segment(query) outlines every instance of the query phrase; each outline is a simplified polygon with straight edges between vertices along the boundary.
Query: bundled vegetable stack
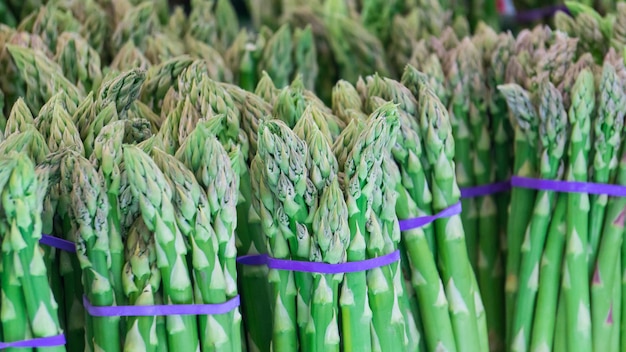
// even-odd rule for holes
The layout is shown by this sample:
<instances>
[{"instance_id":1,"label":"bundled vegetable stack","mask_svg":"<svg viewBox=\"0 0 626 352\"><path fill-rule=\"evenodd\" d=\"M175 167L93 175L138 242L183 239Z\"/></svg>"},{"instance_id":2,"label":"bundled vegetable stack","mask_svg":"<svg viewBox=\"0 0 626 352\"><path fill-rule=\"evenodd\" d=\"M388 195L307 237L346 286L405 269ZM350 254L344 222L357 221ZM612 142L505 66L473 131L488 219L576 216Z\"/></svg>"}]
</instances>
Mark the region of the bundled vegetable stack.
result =
<instances>
[{"instance_id":1,"label":"bundled vegetable stack","mask_svg":"<svg viewBox=\"0 0 626 352\"><path fill-rule=\"evenodd\" d=\"M51 351L65 351L65 339L61 333L56 300L48 280L48 272L45 263L42 249L39 244L42 234L42 209L48 178L48 174L36 172L34 164L25 153L12 152L4 155L0 160L0 186L2 197L2 212L1 216L2 232L2 304L0 308L2 315L2 348L11 349L45 346Z\"/></svg>"},{"instance_id":2,"label":"bundled vegetable stack","mask_svg":"<svg viewBox=\"0 0 626 352\"><path fill-rule=\"evenodd\" d=\"M619 168L622 152L624 81L619 73L624 71L623 59L612 50L608 52L601 67L594 64L590 54L582 55L575 64L571 64L577 50L576 43L558 33L547 44L547 57L553 51L558 60L542 58L540 62L550 62L550 66L539 65L536 71L527 70L534 64L519 65L518 82L499 86L515 119L516 145L511 214L517 214L508 224L507 297L508 345L511 350L621 350L622 309L621 276L625 272L620 259L622 243L613 234L623 232L621 193L606 185L619 184Z\"/></svg>"},{"instance_id":3,"label":"bundled vegetable stack","mask_svg":"<svg viewBox=\"0 0 626 352\"><path fill-rule=\"evenodd\" d=\"M278 28L240 29L229 1L193 1L189 17L179 9L168 15L164 1L89 1L81 3L58 1L30 10L26 1L17 29L0 26L2 113L0 192L4 242L2 342L26 341L27 347L59 342L58 350L338 351L495 350L622 350L623 207L621 198L622 169L625 67L618 38L621 16L604 19L579 6L574 20L560 18L557 27L577 37L542 26L513 35L477 23L473 37L462 20L451 22L438 3L408 4L365 2L360 9L340 1L291 5ZM597 23L592 40L562 23L592 23Z\"/></svg>"}]
</instances>

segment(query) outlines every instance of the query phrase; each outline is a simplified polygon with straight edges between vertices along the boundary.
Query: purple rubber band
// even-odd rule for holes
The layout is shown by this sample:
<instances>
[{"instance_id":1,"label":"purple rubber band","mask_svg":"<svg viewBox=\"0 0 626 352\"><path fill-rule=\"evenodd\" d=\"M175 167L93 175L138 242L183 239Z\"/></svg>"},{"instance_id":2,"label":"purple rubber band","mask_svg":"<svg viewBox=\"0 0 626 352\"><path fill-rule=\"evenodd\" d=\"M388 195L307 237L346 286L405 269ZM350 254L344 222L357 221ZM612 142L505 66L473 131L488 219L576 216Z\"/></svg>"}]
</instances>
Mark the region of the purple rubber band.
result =
<instances>
[{"instance_id":1,"label":"purple rubber band","mask_svg":"<svg viewBox=\"0 0 626 352\"><path fill-rule=\"evenodd\" d=\"M258 266L267 265L268 261L268 255L264 254L258 254L254 255L249 255L241 256L237 258L237 263L244 265L251 266Z\"/></svg>"},{"instance_id":2,"label":"purple rubber band","mask_svg":"<svg viewBox=\"0 0 626 352\"><path fill-rule=\"evenodd\" d=\"M400 252L397 250L386 255L361 261L333 264L317 262L310 262L272 258L267 255L251 255L239 257L237 260L240 264L254 266L266 265L271 269L284 270L298 272L302 272L326 274L335 274L361 272L391 264L400 260Z\"/></svg>"},{"instance_id":3,"label":"purple rubber band","mask_svg":"<svg viewBox=\"0 0 626 352\"><path fill-rule=\"evenodd\" d=\"M399 221L400 229L401 231L405 231L417 228L422 227L433 222L438 219L443 218L449 217L460 214L462 209L461 207L461 203L459 202L447 208L436 214L408 219Z\"/></svg>"},{"instance_id":4,"label":"purple rubber band","mask_svg":"<svg viewBox=\"0 0 626 352\"><path fill-rule=\"evenodd\" d=\"M491 195L507 191L511 189L511 185L510 181L503 181L490 184L476 186L470 187L465 187L460 189L462 198L471 198L484 196Z\"/></svg>"},{"instance_id":5,"label":"purple rubber band","mask_svg":"<svg viewBox=\"0 0 626 352\"><path fill-rule=\"evenodd\" d=\"M512 187L551 191L566 193L583 193L601 195L603 194L616 197L626 197L626 186L613 184L606 184L583 182L539 179L514 176L511 180Z\"/></svg>"},{"instance_id":6,"label":"purple rubber band","mask_svg":"<svg viewBox=\"0 0 626 352\"><path fill-rule=\"evenodd\" d=\"M555 5L553 6L548 6L546 7L519 12L515 16L516 20L520 22L531 22L555 15L559 10L568 14L570 13L565 5Z\"/></svg>"},{"instance_id":7,"label":"purple rubber band","mask_svg":"<svg viewBox=\"0 0 626 352\"><path fill-rule=\"evenodd\" d=\"M0 350L11 348L28 348L47 347L62 346L66 344L66 340L64 334L48 337L36 338L12 342L0 342Z\"/></svg>"},{"instance_id":8,"label":"purple rubber band","mask_svg":"<svg viewBox=\"0 0 626 352\"><path fill-rule=\"evenodd\" d=\"M63 250L64 251L75 253L76 251L75 243L73 242L62 239L52 236L43 234L39 242L42 244Z\"/></svg>"},{"instance_id":9,"label":"purple rubber band","mask_svg":"<svg viewBox=\"0 0 626 352\"><path fill-rule=\"evenodd\" d=\"M150 316L188 315L215 315L227 313L237 308L240 304L240 297L237 296L223 303L215 304L195 304L173 305L129 306L93 306L84 295L83 298L83 304L88 314L95 317Z\"/></svg>"}]
</instances>

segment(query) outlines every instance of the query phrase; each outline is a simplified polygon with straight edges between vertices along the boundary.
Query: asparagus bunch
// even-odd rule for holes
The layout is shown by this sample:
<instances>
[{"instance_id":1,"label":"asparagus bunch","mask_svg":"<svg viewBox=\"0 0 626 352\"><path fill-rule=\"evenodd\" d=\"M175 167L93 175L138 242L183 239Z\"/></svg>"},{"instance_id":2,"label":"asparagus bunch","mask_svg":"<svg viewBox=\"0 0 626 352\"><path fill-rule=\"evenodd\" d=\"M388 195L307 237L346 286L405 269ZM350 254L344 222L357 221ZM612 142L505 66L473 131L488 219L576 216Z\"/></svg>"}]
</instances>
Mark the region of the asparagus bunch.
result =
<instances>
[{"instance_id":1,"label":"asparagus bunch","mask_svg":"<svg viewBox=\"0 0 626 352\"><path fill-rule=\"evenodd\" d=\"M2 288L5 299L2 305L2 329L4 341L17 341L35 338L56 336L61 333L56 301L49 284L43 254L38 242L41 237L42 221L41 216L47 183L47 173L36 173L34 165L28 156L22 153L13 153L5 156L1 162L3 167L0 179L2 194L2 226L4 230L3 247ZM65 346L56 346L46 348L52 351L66 351Z\"/></svg>"}]
</instances>

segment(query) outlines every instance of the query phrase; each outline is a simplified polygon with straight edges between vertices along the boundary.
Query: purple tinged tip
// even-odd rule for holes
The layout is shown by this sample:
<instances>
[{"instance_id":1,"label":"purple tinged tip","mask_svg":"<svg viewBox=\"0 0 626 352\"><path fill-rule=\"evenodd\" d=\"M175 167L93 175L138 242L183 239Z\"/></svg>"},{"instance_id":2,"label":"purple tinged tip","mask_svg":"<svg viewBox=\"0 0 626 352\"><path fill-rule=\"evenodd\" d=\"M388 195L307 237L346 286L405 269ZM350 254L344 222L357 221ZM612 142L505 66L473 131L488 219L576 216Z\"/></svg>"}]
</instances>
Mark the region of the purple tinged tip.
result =
<instances>
[{"instance_id":1,"label":"purple tinged tip","mask_svg":"<svg viewBox=\"0 0 626 352\"><path fill-rule=\"evenodd\" d=\"M613 318L613 303L611 303L611 304L606 321L607 324L611 324L612 325L614 321Z\"/></svg>"}]
</instances>

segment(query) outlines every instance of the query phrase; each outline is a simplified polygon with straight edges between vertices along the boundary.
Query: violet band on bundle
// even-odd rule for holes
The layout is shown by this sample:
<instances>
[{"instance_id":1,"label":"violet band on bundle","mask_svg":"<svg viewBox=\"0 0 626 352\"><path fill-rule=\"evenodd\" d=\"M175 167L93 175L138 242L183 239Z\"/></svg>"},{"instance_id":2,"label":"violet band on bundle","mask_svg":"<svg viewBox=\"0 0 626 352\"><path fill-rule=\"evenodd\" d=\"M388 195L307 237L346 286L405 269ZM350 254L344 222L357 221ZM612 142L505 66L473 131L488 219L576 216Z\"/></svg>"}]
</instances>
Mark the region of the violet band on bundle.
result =
<instances>
[{"instance_id":1,"label":"violet band on bundle","mask_svg":"<svg viewBox=\"0 0 626 352\"><path fill-rule=\"evenodd\" d=\"M511 185L510 181L503 181L494 183L476 186L460 188L461 194L461 198L471 198L484 196L491 195L507 191L511 189Z\"/></svg>"},{"instance_id":2,"label":"violet band on bundle","mask_svg":"<svg viewBox=\"0 0 626 352\"><path fill-rule=\"evenodd\" d=\"M238 295L233 298L223 303L215 304L196 304L174 305L148 305L126 306L93 306L89 301L86 296L83 296L83 302L85 309L89 315L96 317L149 316L187 315L215 315L228 313L240 306L240 298Z\"/></svg>"},{"instance_id":3,"label":"violet band on bundle","mask_svg":"<svg viewBox=\"0 0 626 352\"><path fill-rule=\"evenodd\" d=\"M36 338L12 342L0 342L0 350L11 348L32 348L49 347L62 346L66 344L66 340L63 334L48 337Z\"/></svg>"},{"instance_id":4,"label":"violet band on bundle","mask_svg":"<svg viewBox=\"0 0 626 352\"><path fill-rule=\"evenodd\" d=\"M237 262L243 265L255 266L266 265L271 269L324 274L336 274L358 272L365 271L391 264L400 260L400 252L397 250L386 255L361 261L332 264L320 262L312 262L282 259L276 259L264 254L243 256L238 258Z\"/></svg>"},{"instance_id":5,"label":"violet band on bundle","mask_svg":"<svg viewBox=\"0 0 626 352\"><path fill-rule=\"evenodd\" d=\"M63 250L63 251L75 253L76 251L75 243L73 242L62 239L52 236L43 234L39 242L42 244L59 249Z\"/></svg>"},{"instance_id":6,"label":"violet band on bundle","mask_svg":"<svg viewBox=\"0 0 626 352\"><path fill-rule=\"evenodd\" d=\"M459 202L443 210L436 214L408 219L403 220L399 220L400 230L405 231L413 229L422 227L433 222L438 219L445 218L460 214L462 210L461 203Z\"/></svg>"},{"instance_id":7,"label":"violet band on bundle","mask_svg":"<svg viewBox=\"0 0 626 352\"><path fill-rule=\"evenodd\" d=\"M525 188L539 190L552 191L564 193L583 193L599 195L605 195L617 197L626 197L626 186L614 184L606 184L586 182L539 179L515 176L511 180L512 187Z\"/></svg>"}]
</instances>

